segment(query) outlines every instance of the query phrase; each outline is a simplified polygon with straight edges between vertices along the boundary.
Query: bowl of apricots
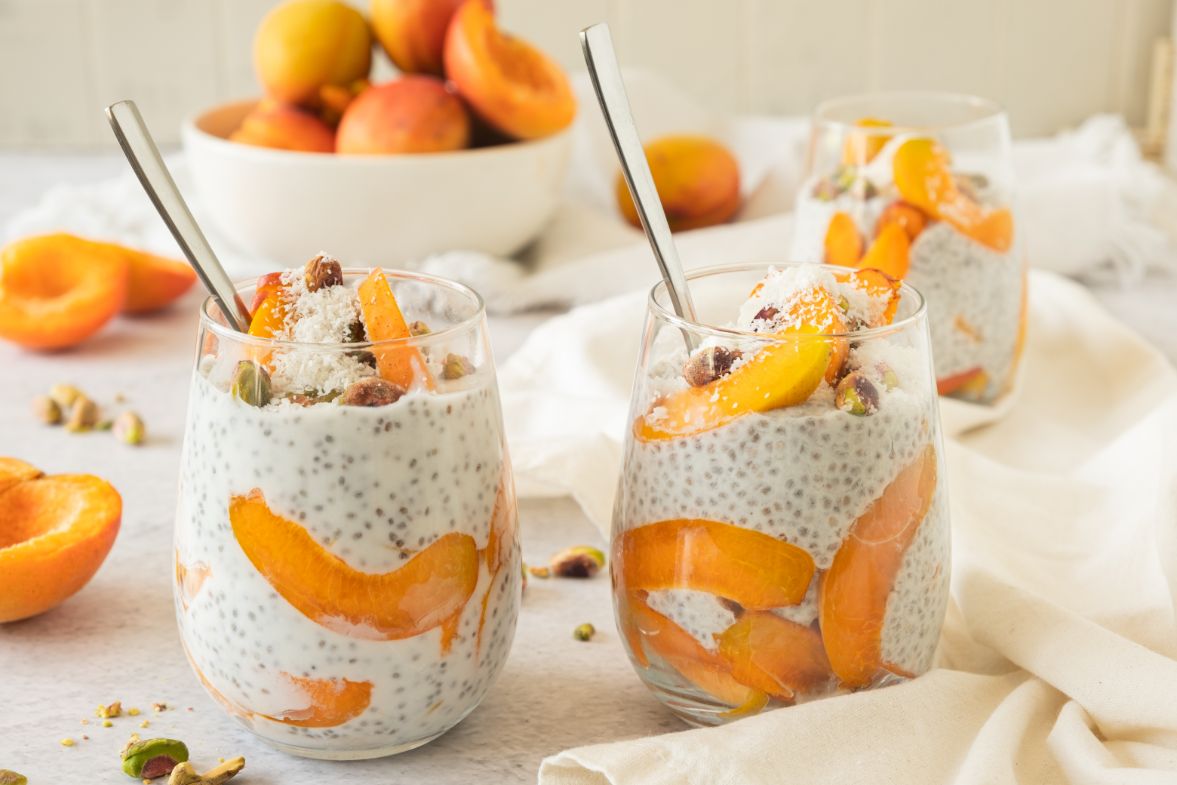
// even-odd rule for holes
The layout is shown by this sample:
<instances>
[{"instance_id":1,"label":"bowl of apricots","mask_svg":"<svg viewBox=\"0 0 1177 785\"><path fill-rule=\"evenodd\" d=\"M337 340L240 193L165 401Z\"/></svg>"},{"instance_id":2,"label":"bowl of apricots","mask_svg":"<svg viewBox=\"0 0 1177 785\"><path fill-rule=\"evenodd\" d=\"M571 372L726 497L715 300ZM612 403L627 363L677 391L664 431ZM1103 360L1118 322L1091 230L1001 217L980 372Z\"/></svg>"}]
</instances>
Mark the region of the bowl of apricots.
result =
<instances>
[{"instance_id":1,"label":"bowl of apricots","mask_svg":"<svg viewBox=\"0 0 1177 785\"><path fill-rule=\"evenodd\" d=\"M557 205L568 164L576 100L566 73L542 51L500 29L490 0L372 0L368 16L339 0L287 0L264 17L254 37L254 65L264 96L210 108L184 123L183 139L195 185L212 223L241 251L273 262L300 257L308 247L330 246L344 259L363 259L366 264L395 265L447 250L474 250L507 257L537 236ZM400 72L388 81L372 81L374 43Z\"/></svg>"}]
</instances>

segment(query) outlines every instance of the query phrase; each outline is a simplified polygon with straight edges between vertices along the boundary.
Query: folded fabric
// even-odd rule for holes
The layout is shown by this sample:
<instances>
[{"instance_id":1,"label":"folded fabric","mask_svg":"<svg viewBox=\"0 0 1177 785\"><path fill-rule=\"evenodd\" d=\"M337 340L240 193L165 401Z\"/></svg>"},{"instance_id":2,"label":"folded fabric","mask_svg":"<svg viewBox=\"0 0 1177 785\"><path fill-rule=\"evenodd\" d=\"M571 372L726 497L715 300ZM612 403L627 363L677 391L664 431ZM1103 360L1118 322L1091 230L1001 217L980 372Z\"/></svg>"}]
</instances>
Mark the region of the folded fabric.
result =
<instances>
[{"instance_id":1,"label":"folded fabric","mask_svg":"<svg viewBox=\"0 0 1177 785\"><path fill-rule=\"evenodd\" d=\"M1030 318L1023 379L1017 394L1001 412L943 399L953 538L953 598L934 671L902 686L822 700L713 728L570 750L543 762L540 784L803 783L1156 783L1177 781L1177 470L1177 373L1156 351L1102 311L1085 289L1050 273L1030 275ZM602 531L607 531L645 305L640 292L575 310L540 327L502 370L501 381L509 437L522 494L571 494Z\"/></svg>"},{"instance_id":2,"label":"folded fabric","mask_svg":"<svg viewBox=\"0 0 1177 785\"><path fill-rule=\"evenodd\" d=\"M1018 204L1028 260L1037 268L1129 281L1149 268L1177 270L1177 186L1154 165L1144 162L1122 117L1100 116L1054 138L1014 142L1013 157L1019 180ZM612 192L618 164L585 75L574 80L582 109L574 127L574 150L565 196L549 226L516 261L458 249L405 265L460 280L481 291L492 313L511 313L543 306L584 304L651 284L654 272L643 235L620 218ZM714 117L660 76L634 69L625 75L634 113L646 139L669 133L704 133L722 140L739 159L745 204L735 223L680 233L676 238L686 268L726 262L782 261L789 252L793 198L802 179L809 126L806 117ZM64 230L175 255L176 246L129 172L120 178L84 186L61 186L11 221L4 234L8 239L40 232ZM248 277L282 266L271 260L251 258L218 237L195 193L182 156L174 156L168 164L228 270L235 276Z\"/></svg>"}]
</instances>

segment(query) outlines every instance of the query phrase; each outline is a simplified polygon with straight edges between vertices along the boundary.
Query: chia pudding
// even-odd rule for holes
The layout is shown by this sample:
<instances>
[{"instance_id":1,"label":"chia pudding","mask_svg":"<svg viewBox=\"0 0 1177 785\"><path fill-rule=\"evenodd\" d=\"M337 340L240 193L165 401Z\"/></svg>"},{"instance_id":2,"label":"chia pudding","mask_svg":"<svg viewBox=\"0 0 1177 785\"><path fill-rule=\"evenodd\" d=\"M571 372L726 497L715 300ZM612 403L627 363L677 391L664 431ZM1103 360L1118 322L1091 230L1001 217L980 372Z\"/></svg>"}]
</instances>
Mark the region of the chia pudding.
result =
<instances>
[{"instance_id":1,"label":"chia pudding","mask_svg":"<svg viewBox=\"0 0 1177 785\"><path fill-rule=\"evenodd\" d=\"M873 687L921 674L930 669L948 599L949 535L934 386L922 316L903 316L891 327L889 302L901 289L860 288L853 274L823 266L802 265L770 270L727 331L704 331L689 355L678 327L649 338L635 390L633 430L626 443L623 473L614 515L613 568L618 623L640 675L669 706L693 722L712 723L774 705L798 703L842 691ZM816 345L812 358L803 346L783 365L762 357L780 348L766 340ZM679 418L684 397L718 403ZM778 385L792 391L780 399L763 388ZM761 380L738 377L763 371Z\"/></svg>"},{"instance_id":2,"label":"chia pudding","mask_svg":"<svg viewBox=\"0 0 1177 785\"><path fill-rule=\"evenodd\" d=\"M316 306L299 272L287 273L268 295L286 299L272 336L278 341L299 334L299 343L251 342L205 325L202 355L193 378L184 448L175 543L177 615L185 651L204 686L227 710L263 739L294 753L327 758L375 757L415 747L445 732L477 706L502 668L513 637L521 590L513 485L503 439L500 405L475 296L455 318L429 312L430 297L419 298L418 320L435 318L431 335L418 323L414 340L388 342L380 304L361 303L372 275L357 289L340 275ZM438 282L443 295L455 298L457 290ZM409 315L412 298L407 290L401 304Z\"/></svg>"},{"instance_id":3,"label":"chia pudding","mask_svg":"<svg viewBox=\"0 0 1177 785\"><path fill-rule=\"evenodd\" d=\"M907 281L926 297L938 387L942 394L982 403L994 402L1011 389L1020 357L1025 314L1025 265L1017 247L1007 192L988 177L954 165L943 146L923 134L896 131L864 162L842 162L833 172L815 175L802 185L796 202L792 254L798 260L858 266L889 257L876 249L889 224L902 229L903 237L890 257L902 256L888 272Z\"/></svg>"}]
</instances>

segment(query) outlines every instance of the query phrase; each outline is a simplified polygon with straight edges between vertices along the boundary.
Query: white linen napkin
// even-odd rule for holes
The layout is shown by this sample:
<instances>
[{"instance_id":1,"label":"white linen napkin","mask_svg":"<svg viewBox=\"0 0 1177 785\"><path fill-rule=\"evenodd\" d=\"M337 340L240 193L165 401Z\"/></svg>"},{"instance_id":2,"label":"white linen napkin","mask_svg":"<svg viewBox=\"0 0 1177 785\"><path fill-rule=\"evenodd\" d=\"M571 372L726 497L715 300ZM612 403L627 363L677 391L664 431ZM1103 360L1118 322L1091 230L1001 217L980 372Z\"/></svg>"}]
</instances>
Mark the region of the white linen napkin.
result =
<instances>
[{"instance_id":1,"label":"white linen napkin","mask_svg":"<svg viewBox=\"0 0 1177 785\"><path fill-rule=\"evenodd\" d=\"M943 399L953 539L953 600L934 671L905 685L804 704L715 728L570 750L543 761L540 785L727 783L1043 783L1177 783L1177 485L1177 372L1155 350L1106 314L1083 288L1050 273L1030 275L1030 320L1022 385L1003 412ZM540 327L501 371L501 382L510 444L522 495L572 494L603 532L607 529L645 303L640 293L573 310Z\"/></svg>"},{"instance_id":2,"label":"white linen napkin","mask_svg":"<svg viewBox=\"0 0 1177 785\"><path fill-rule=\"evenodd\" d=\"M1067 273L1132 280L1148 268L1177 270L1177 186L1155 166L1144 162L1121 117L1100 116L1054 138L1014 142L1012 155L1019 180L1020 227L1026 231L1028 257L1035 267ZM406 265L463 281L480 291L492 313L510 313L551 305L565 306L591 302L653 283L647 247L641 233L621 220L612 189L618 165L586 76L574 78L581 107L574 130L574 149L565 196L550 224L517 261L459 249ZM681 233L676 237L686 268L725 262L784 261L790 247L790 211L803 171L809 121L802 117L715 117L662 78L644 70L626 70L627 87L638 123L646 139L669 133L704 133L721 139L739 159L745 203L735 223ZM9 239L35 233L63 230L176 255L176 246L129 172L122 177L95 184L60 186L10 222L2 236ZM218 236L205 214L182 156L172 156L168 165L226 267L237 278L272 271L274 261L249 257Z\"/></svg>"}]
</instances>

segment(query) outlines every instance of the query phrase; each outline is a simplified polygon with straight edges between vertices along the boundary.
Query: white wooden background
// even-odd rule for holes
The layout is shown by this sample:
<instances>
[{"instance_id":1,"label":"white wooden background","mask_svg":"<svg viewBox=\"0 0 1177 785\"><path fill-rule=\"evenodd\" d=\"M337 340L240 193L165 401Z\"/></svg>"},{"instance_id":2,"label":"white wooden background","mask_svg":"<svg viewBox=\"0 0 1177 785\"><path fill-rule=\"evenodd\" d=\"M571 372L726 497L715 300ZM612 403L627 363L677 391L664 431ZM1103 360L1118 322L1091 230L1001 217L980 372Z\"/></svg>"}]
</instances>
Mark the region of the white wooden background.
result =
<instances>
[{"instance_id":1,"label":"white wooden background","mask_svg":"<svg viewBox=\"0 0 1177 785\"><path fill-rule=\"evenodd\" d=\"M496 0L504 27L538 43L569 68L581 68L576 31L602 19L611 23L623 61L656 68L717 110L804 114L821 98L871 89L934 88L973 92L998 99L1010 109L1018 135L1049 133L1099 111L1124 112L1134 125L1143 123L1152 42L1170 30L1174 0ZM256 93L249 45L259 18L278 0L0 0L0 147L92 147L112 144L100 107L127 96L137 100L160 137L174 141L181 118L215 102Z\"/></svg>"}]
</instances>

